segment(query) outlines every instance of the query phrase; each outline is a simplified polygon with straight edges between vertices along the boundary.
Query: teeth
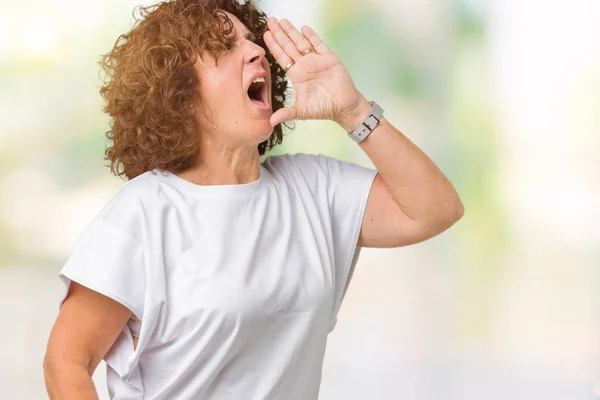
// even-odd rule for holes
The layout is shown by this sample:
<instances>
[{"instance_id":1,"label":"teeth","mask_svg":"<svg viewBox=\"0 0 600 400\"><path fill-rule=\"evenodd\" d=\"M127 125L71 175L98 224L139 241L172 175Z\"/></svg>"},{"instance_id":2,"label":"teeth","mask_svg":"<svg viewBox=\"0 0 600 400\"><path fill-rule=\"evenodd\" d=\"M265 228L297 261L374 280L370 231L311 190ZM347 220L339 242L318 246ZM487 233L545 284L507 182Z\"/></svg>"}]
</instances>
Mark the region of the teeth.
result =
<instances>
[{"instance_id":1,"label":"teeth","mask_svg":"<svg viewBox=\"0 0 600 400\"><path fill-rule=\"evenodd\" d=\"M263 83L265 82L265 78L263 77L259 77L255 78L252 82L253 83Z\"/></svg>"}]
</instances>

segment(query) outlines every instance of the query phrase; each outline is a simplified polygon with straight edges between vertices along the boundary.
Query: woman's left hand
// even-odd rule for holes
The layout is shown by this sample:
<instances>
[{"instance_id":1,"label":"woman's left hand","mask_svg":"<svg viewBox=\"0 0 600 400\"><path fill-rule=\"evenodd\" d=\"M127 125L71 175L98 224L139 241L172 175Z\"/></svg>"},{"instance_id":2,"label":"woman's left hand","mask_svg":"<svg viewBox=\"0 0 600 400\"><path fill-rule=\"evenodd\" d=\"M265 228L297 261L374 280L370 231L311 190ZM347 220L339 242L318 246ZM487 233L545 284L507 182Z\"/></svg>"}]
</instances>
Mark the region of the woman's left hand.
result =
<instances>
[{"instance_id":1,"label":"woman's left hand","mask_svg":"<svg viewBox=\"0 0 600 400\"><path fill-rule=\"evenodd\" d=\"M283 68L292 63L287 72L293 86L295 98L294 105L277 110L271 117L270 121L272 126L282 122L297 119L305 120L312 119L328 119L339 122L345 118L366 101L356 88L348 72L340 60L310 27L303 25L301 34L288 20L283 19L279 22L272 16L268 21L268 31L264 33L264 41L277 62ZM315 50L304 55L301 53L311 48Z\"/></svg>"}]
</instances>

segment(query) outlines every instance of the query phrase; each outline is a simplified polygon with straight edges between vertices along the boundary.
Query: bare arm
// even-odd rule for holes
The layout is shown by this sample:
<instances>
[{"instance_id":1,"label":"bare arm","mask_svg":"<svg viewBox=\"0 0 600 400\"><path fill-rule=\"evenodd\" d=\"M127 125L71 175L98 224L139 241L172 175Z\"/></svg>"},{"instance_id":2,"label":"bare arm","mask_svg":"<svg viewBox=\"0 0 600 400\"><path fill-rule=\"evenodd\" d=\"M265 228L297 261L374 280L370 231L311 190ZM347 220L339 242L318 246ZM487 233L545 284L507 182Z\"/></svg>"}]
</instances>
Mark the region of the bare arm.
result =
<instances>
[{"instance_id":1,"label":"bare arm","mask_svg":"<svg viewBox=\"0 0 600 400\"><path fill-rule=\"evenodd\" d=\"M116 339L131 315L131 311L121 304L78 283L72 281L67 297L63 303L50 335L43 365L46 386L50 399L71 400L97 400L98 396L92 378L94 371Z\"/></svg>"},{"instance_id":2,"label":"bare arm","mask_svg":"<svg viewBox=\"0 0 600 400\"><path fill-rule=\"evenodd\" d=\"M431 159L383 117L380 123L370 135L359 144L369 157L379 172L375 179L369 195L358 245L365 247L399 247L424 241L446 230L462 217L464 210L462 202L453 186ZM361 94L360 103L349 116L338 122L347 132L356 128L368 114L371 107Z\"/></svg>"}]
</instances>

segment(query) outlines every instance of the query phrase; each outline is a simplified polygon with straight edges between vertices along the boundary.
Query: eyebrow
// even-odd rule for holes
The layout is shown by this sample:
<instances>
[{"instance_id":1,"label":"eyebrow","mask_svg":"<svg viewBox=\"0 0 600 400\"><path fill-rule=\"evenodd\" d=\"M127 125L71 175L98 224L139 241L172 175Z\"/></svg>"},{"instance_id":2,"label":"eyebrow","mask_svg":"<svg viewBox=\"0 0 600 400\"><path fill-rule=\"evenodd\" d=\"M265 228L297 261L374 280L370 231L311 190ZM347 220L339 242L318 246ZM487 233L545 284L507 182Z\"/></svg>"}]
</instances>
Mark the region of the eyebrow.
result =
<instances>
[{"instance_id":1,"label":"eyebrow","mask_svg":"<svg viewBox=\"0 0 600 400\"><path fill-rule=\"evenodd\" d=\"M257 38L254 34L249 31L247 31L246 35L245 33L245 38L249 40L255 42Z\"/></svg>"},{"instance_id":2,"label":"eyebrow","mask_svg":"<svg viewBox=\"0 0 600 400\"><path fill-rule=\"evenodd\" d=\"M244 36L247 40L249 40L253 42L256 42L257 38L253 33L248 30L246 30L246 32ZM231 36L231 39L236 40L238 40L239 36L240 35L235 32L236 31L232 32L233 36Z\"/></svg>"}]
</instances>

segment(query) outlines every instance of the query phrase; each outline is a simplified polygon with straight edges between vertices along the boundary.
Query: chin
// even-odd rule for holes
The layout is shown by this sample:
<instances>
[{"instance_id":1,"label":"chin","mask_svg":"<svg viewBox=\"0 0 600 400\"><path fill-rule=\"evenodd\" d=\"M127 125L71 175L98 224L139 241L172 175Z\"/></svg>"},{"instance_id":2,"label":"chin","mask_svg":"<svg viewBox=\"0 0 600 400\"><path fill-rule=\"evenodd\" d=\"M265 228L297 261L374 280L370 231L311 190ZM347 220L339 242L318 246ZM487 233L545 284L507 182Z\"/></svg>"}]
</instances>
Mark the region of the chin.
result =
<instances>
[{"instance_id":1,"label":"chin","mask_svg":"<svg viewBox=\"0 0 600 400\"><path fill-rule=\"evenodd\" d=\"M267 120L261 121L260 125L256 127L256 128L253 133L253 135L258 141L260 143L268 139L271 134L273 133L274 129L271 125L268 119Z\"/></svg>"},{"instance_id":2,"label":"chin","mask_svg":"<svg viewBox=\"0 0 600 400\"><path fill-rule=\"evenodd\" d=\"M259 121L254 121L251 127L248 127L245 131L246 140L250 140L252 142L247 144L251 146L257 145L268 139L271 134L272 134L273 130L268 120L263 120Z\"/></svg>"}]
</instances>

